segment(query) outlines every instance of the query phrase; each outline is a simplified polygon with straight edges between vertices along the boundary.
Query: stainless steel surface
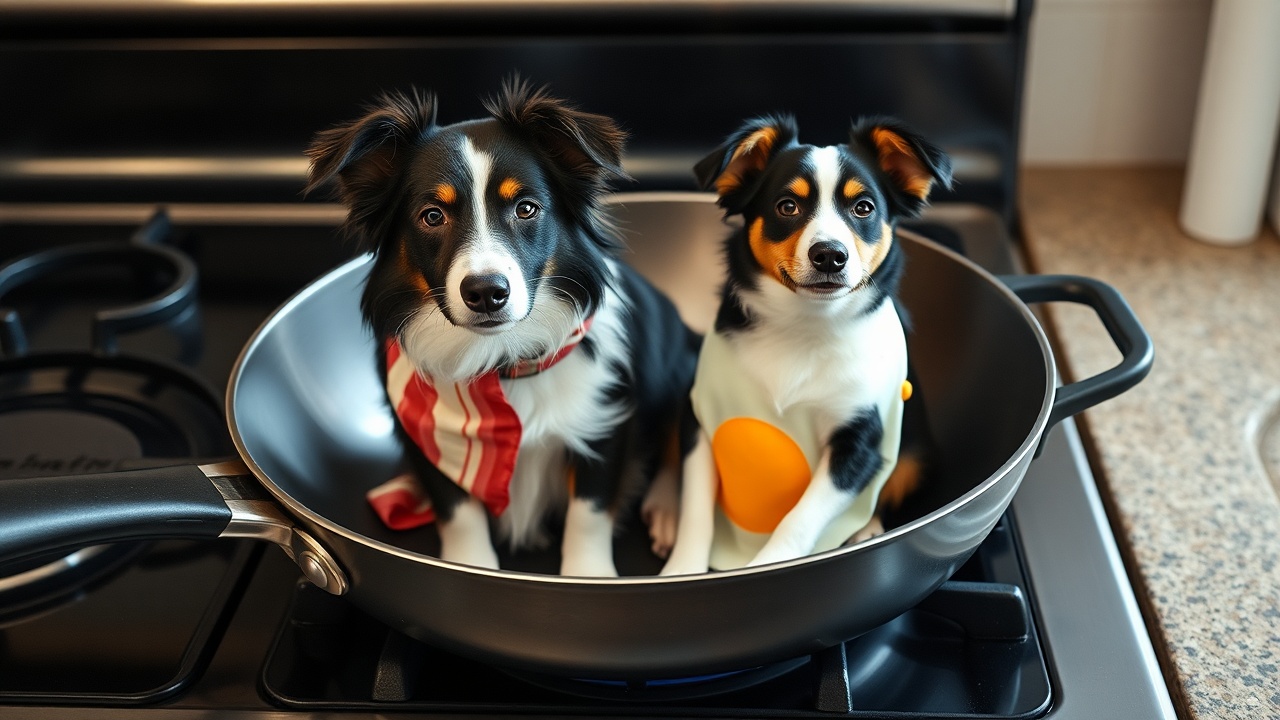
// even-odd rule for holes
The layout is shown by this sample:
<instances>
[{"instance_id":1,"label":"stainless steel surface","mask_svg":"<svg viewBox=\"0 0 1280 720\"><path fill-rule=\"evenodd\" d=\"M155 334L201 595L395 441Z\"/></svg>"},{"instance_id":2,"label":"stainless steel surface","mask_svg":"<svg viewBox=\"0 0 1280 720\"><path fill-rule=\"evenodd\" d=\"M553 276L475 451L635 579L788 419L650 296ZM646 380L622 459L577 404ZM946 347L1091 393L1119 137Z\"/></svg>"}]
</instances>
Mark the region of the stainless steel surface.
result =
<instances>
[{"instance_id":1,"label":"stainless steel surface","mask_svg":"<svg viewBox=\"0 0 1280 720\"><path fill-rule=\"evenodd\" d=\"M1176 716L1110 528L1074 422L1068 419L1048 434L1043 455L1031 466L1011 506L1035 600L1033 605L1054 665L1055 701L1053 720L1095 720L1099 718L1173 720Z\"/></svg>"},{"instance_id":2,"label":"stainless steel surface","mask_svg":"<svg viewBox=\"0 0 1280 720\"><path fill-rule=\"evenodd\" d=\"M1074 419L1069 418L1047 432L1041 456L1032 463L1010 507L1032 586L1033 611L1055 664L1055 704L1050 716L1055 720L1093 720L1106 717L1152 720L1174 720L1176 715L1107 518ZM997 264L983 266L1000 273L1021 273L1025 269L1012 253L996 248Z\"/></svg>"},{"instance_id":3,"label":"stainless steel surface","mask_svg":"<svg viewBox=\"0 0 1280 720\"><path fill-rule=\"evenodd\" d=\"M277 504L270 500L239 498L232 492L226 492L224 484L215 483L232 514L229 522L219 537L262 540L274 543L293 559L308 580L331 594L343 596L349 587L347 576L325 548L281 512ZM233 461L199 466L208 478L242 477L252 483L248 469L240 462Z\"/></svg>"}]
</instances>

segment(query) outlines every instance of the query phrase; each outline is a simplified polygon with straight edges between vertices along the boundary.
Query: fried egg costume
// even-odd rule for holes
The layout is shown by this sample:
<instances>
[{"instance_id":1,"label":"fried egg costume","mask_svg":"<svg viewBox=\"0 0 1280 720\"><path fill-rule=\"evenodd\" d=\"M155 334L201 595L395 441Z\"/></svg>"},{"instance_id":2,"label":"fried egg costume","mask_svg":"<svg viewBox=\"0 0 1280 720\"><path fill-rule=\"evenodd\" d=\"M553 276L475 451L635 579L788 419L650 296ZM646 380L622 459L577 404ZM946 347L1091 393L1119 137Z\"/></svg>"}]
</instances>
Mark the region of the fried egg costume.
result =
<instances>
[{"instance_id":1,"label":"fried egg costume","mask_svg":"<svg viewBox=\"0 0 1280 720\"><path fill-rule=\"evenodd\" d=\"M702 347L691 397L695 415L710 441L719 478L710 568L724 570L746 566L764 546L777 526L805 492L821 459L825 442L836 428L819 407L803 403L779 409L763 384L742 364L726 338L713 330L707 334ZM896 464L900 443L904 395L908 395L904 349L900 381L885 388L877 406L884 434L879 449L883 464L851 505L822 531L813 553L838 548L867 524L875 513L878 496Z\"/></svg>"}]
</instances>

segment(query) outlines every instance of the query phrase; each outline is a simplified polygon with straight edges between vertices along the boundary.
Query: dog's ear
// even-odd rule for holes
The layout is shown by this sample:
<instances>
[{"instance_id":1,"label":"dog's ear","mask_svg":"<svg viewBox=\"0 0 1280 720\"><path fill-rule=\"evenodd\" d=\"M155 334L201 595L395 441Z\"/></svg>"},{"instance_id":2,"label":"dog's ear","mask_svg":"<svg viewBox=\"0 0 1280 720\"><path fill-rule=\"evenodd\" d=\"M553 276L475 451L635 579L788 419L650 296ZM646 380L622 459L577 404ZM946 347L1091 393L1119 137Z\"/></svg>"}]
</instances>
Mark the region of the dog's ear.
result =
<instances>
[{"instance_id":1,"label":"dog's ear","mask_svg":"<svg viewBox=\"0 0 1280 720\"><path fill-rule=\"evenodd\" d=\"M715 189L720 197L719 204L730 214L740 211L751 192L755 180L778 151L795 143L798 133L795 121L791 116L765 116L748 121L714 151L695 165L694 171L699 187L705 190Z\"/></svg>"},{"instance_id":2,"label":"dog's ear","mask_svg":"<svg viewBox=\"0 0 1280 720\"><path fill-rule=\"evenodd\" d=\"M614 121L606 116L580 111L563 100L550 96L545 87L534 88L531 84L513 76L505 82L499 94L484 101L485 109L512 133L530 143L549 163L556 180L563 190L574 195L586 205L592 205L605 190L610 179L627 179L621 165L621 158L627 135Z\"/></svg>"},{"instance_id":3,"label":"dog's ear","mask_svg":"<svg viewBox=\"0 0 1280 720\"><path fill-rule=\"evenodd\" d=\"M890 199L897 207L901 216L916 217L924 207L935 182L948 189L952 187L952 169L950 159L947 154L898 121L884 118L869 118L855 122L850 133L850 145L857 151L862 151L873 159L888 181Z\"/></svg>"},{"instance_id":4,"label":"dog's ear","mask_svg":"<svg viewBox=\"0 0 1280 720\"><path fill-rule=\"evenodd\" d=\"M392 92L383 95L369 107L363 117L318 133L306 153L311 161L305 192L309 193L336 176L340 200L348 207L346 229L357 237L363 249L373 250L381 236L382 223L388 221L388 204L392 201L397 178L397 152L401 159L407 157L406 148L425 136L435 125L437 105L434 95L411 89L408 93Z\"/></svg>"}]
</instances>

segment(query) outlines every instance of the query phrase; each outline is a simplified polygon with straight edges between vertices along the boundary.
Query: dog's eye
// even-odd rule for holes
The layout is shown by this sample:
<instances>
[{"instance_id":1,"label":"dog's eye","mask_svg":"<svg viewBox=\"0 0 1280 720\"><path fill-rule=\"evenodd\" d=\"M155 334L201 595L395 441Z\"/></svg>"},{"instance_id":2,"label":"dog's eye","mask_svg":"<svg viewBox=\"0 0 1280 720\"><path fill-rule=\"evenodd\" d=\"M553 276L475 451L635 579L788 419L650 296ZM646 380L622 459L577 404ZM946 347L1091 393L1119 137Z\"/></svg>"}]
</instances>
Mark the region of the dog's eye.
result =
<instances>
[{"instance_id":1,"label":"dog's eye","mask_svg":"<svg viewBox=\"0 0 1280 720\"><path fill-rule=\"evenodd\" d=\"M776 208L779 215L788 217L798 215L800 211L798 204L792 198L784 198L777 203Z\"/></svg>"},{"instance_id":2,"label":"dog's eye","mask_svg":"<svg viewBox=\"0 0 1280 720\"><path fill-rule=\"evenodd\" d=\"M435 207L430 207L421 211L419 218L419 222L430 227L437 227L441 225L446 221L446 217L443 211Z\"/></svg>"},{"instance_id":3,"label":"dog's eye","mask_svg":"<svg viewBox=\"0 0 1280 720\"><path fill-rule=\"evenodd\" d=\"M530 201L525 200L518 203L515 209L515 213L518 218L524 220L528 220L534 218L538 213L540 209L538 205Z\"/></svg>"},{"instance_id":4,"label":"dog's eye","mask_svg":"<svg viewBox=\"0 0 1280 720\"><path fill-rule=\"evenodd\" d=\"M863 199L855 203L853 207L853 212L856 217L863 218L869 217L875 210L874 204L868 200Z\"/></svg>"}]
</instances>

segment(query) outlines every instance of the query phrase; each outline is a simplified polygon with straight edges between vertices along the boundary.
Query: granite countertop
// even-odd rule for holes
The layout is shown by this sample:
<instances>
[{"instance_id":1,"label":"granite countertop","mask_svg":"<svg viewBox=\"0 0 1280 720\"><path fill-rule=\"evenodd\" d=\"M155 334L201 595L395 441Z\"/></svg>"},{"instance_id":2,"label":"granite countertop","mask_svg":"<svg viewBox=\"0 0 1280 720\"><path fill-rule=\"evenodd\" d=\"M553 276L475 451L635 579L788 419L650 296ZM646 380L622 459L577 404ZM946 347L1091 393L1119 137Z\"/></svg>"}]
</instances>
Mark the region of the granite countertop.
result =
<instances>
[{"instance_id":1,"label":"granite countertop","mask_svg":"<svg viewBox=\"0 0 1280 720\"><path fill-rule=\"evenodd\" d=\"M1085 274L1111 283L1127 298L1155 341L1156 359L1150 376L1134 390L1086 412L1082 424L1125 558L1181 716L1197 718L1279 718L1280 712L1280 503L1276 470L1280 469L1280 241L1269 228L1250 246L1223 249L1191 240L1176 224L1183 175L1179 169L1035 169L1024 174L1022 202L1028 259L1037 272ZM1075 377L1093 374L1114 363L1119 356L1090 310L1055 304L1049 312L1063 352L1062 367Z\"/></svg>"}]
</instances>

